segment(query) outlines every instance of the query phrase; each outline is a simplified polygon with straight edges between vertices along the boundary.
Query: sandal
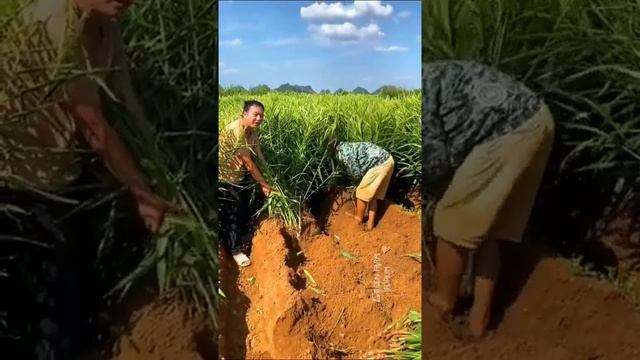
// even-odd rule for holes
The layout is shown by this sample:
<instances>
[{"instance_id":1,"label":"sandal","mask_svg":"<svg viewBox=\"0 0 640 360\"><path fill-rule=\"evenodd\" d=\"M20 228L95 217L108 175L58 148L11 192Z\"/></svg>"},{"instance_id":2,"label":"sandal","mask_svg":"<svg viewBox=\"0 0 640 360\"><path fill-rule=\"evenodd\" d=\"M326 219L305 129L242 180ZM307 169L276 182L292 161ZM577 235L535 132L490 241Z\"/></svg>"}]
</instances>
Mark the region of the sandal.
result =
<instances>
[{"instance_id":1,"label":"sandal","mask_svg":"<svg viewBox=\"0 0 640 360\"><path fill-rule=\"evenodd\" d=\"M250 259L243 253L239 253L235 255L233 255L233 257L234 259L238 265L238 266L242 267L246 267L250 265L251 263Z\"/></svg>"}]
</instances>

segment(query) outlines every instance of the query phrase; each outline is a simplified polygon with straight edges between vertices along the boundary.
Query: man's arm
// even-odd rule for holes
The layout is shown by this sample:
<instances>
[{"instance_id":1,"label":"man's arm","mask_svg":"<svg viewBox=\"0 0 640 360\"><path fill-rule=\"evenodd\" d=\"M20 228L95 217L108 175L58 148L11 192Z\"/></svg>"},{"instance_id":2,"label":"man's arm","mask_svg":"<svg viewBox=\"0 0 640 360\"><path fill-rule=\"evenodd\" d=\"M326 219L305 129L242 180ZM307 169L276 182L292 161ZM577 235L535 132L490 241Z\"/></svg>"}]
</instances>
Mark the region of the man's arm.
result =
<instances>
[{"instance_id":1,"label":"man's arm","mask_svg":"<svg viewBox=\"0 0 640 360\"><path fill-rule=\"evenodd\" d=\"M137 188L148 189L146 183L121 139L115 131L107 122L102 113L100 95L97 87L89 78L83 78L74 81L67 86L70 109L80 133L99 157L103 160L109 171L121 182L129 188Z\"/></svg>"},{"instance_id":2,"label":"man's arm","mask_svg":"<svg viewBox=\"0 0 640 360\"><path fill-rule=\"evenodd\" d=\"M154 195L148 186L124 143L113 128L108 124L101 110L101 102L98 88L89 78L80 78L67 85L66 89L68 98L69 109L76 123L79 132L113 175L118 180L130 190L138 203L138 209L148 228L153 231L157 231L164 215L164 204L161 199Z\"/></svg>"},{"instance_id":3,"label":"man's arm","mask_svg":"<svg viewBox=\"0 0 640 360\"><path fill-rule=\"evenodd\" d=\"M255 164L251 157L251 153L243 152L239 155L244 166L249 172L256 181L260 184L262 189L266 196L269 196L271 190L270 187L262 175L259 169Z\"/></svg>"}]
</instances>

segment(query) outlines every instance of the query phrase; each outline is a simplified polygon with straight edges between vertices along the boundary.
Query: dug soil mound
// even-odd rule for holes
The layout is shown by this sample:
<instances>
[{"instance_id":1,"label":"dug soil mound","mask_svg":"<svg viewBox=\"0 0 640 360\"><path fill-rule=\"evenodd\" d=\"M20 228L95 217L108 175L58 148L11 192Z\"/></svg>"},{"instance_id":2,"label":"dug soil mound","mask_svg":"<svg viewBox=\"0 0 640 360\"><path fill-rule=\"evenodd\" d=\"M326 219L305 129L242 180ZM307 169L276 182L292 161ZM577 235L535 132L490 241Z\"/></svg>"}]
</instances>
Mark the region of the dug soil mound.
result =
<instances>
[{"instance_id":1,"label":"dug soil mound","mask_svg":"<svg viewBox=\"0 0 640 360\"><path fill-rule=\"evenodd\" d=\"M190 313L187 309L176 297L172 296L167 298L160 298L136 311L129 321L127 328L114 346L112 360L212 360L218 358L214 335L210 331L204 318L197 317Z\"/></svg>"},{"instance_id":2,"label":"dug soil mound","mask_svg":"<svg viewBox=\"0 0 640 360\"><path fill-rule=\"evenodd\" d=\"M587 360L640 359L640 344L637 339L640 328L640 315L616 288L609 283L576 275L575 266L570 262L532 245L514 246L506 243L503 249L505 255L497 300L497 311L492 332L483 341L464 343L457 340L444 325L436 320L429 308L423 310L425 331L423 347L429 360L506 359ZM425 273L426 280L431 279L430 274Z\"/></svg>"},{"instance_id":3,"label":"dug soil mound","mask_svg":"<svg viewBox=\"0 0 640 360\"><path fill-rule=\"evenodd\" d=\"M286 232L275 219L261 221L254 237L251 255L252 265L241 270L223 254L221 270L221 286L228 298L221 311L221 355L228 359L261 359L361 358L366 352L389 348L383 332L385 328L400 320L411 310L420 310L421 268L419 260L412 256L420 253L420 215L395 205L386 205L381 209L378 226L368 233L347 214L353 211L353 202L341 200L333 202L333 209L327 217L323 232L313 225L299 236Z\"/></svg>"}]
</instances>

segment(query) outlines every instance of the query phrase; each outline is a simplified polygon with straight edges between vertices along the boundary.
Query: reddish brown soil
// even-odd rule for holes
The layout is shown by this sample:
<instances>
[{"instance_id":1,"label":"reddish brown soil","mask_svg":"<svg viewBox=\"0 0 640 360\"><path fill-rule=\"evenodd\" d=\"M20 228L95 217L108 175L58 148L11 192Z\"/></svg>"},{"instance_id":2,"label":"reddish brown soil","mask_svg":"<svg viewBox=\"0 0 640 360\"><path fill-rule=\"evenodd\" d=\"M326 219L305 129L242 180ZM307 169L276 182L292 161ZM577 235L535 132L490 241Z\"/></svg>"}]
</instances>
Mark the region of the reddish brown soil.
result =
<instances>
[{"instance_id":1,"label":"reddish brown soil","mask_svg":"<svg viewBox=\"0 0 640 360\"><path fill-rule=\"evenodd\" d=\"M175 296L163 299L159 299L143 307L132 316L128 328L115 345L113 360L207 360L217 358L217 349L213 348L213 335L207 329L206 320L192 316Z\"/></svg>"},{"instance_id":2,"label":"reddish brown soil","mask_svg":"<svg viewBox=\"0 0 640 360\"><path fill-rule=\"evenodd\" d=\"M497 302L498 312L493 331L487 338L475 343L463 343L455 339L444 325L435 320L432 312L424 309L424 353L429 360L448 359L520 359L571 360L640 359L640 343L637 338L640 327L640 315L611 284L575 275L569 262L539 250L536 244L504 247L505 259Z\"/></svg>"},{"instance_id":3,"label":"reddish brown soil","mask_svg":"<svg viewBox=\"0 0 640 360\"><path fill-rule=\"evenodd\" d=\"M386 206L375 229L367 233L346 213L354 211L352 203L347 201L334 203L334 211L329 217L325 234L312 227L299 238L288 234L273 220L263 221L253 239L252 266L240 270L223 256L221 277L223 290L230 300L221 311L222 324L221 353L227 359L250 358L254 359L267 358L360 358L369 351L388 348L388 343L382 335L385 328L402 318L410 310L420 310L421 268L420 263L404 255L420 252L420 215L406 211L395 205ZM341 256L341 251L355 256L355 262ZM373 290L379 288L379 299ZM305 269L317 285L304 273Z\"/></svg>"}]
</instances>

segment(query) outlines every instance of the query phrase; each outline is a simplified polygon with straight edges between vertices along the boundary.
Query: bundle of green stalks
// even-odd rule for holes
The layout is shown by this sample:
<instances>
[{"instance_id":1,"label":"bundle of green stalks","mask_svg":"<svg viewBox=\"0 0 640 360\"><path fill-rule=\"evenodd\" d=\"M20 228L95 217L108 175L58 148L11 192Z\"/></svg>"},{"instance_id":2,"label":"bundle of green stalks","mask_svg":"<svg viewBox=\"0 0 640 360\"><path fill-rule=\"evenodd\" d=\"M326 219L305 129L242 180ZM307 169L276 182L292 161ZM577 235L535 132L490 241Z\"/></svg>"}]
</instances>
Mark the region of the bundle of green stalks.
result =
<instances>
[{"instance_id":1,"label":"bundle of green stalks","mask_svg":"<svg viewBox=\"0 0 640 360\"><path fill-rule=\"evenodd\" d=\"M285 93L251 94L238 94L220 97L220 129L241 115L243 101L256 98L265 105L265 120L258 131L268 166L263 166L269 184L275 184L278 190L267 206L268 212L290 223L300 223L301 212L311 196L346 181L340 165L330 152L329 143L334 136L341 141L364 141L376 143L389 151L396 161L396 179L402 178L416 185L421 182L421 141L420 132L421 100L418 91L394 98L350 94L344 95Z\"/></svg>"},{"instance_id":2,"label":"bundle of green stalks","mask_svg":"<svg viewBox=\"0 0 640 360\"><path fill-rule=\"evenodd\" d=\"M391 350L386 351L387 358L399 360L418 360L422 359L422 332L421 313L412 310L402 321L403 331L396 332L392 338L392 343Z\"/></svg>"},{"instance_id":3,"label":"bundle of green stalks","mask_svg":"<svg viewBox=\"0 0 640 360\"><path fill-rule=\"evenodd\" d=\"M265 164L263 167L265 180L272 184L272 191L264 205L258 210L258 215L266 211L269 217L274 217L279 218L288 229L294 231L298 231L302 228L301 220L302 204L301 199L297 196L284 189L280 184L282 180Z\"/></svg>"},{"instance_id":4,"label":"bundle of green stalks","mask_svg":"<svg viewBox=\"0 0 640 360\"><path fill-rule=\"evenodd\" d=\"M388 326L383 332L384 339L388 339L391 348L384 350L375 350L367 352L363 357L369 359L379 359L382 355L385 359L404 360L417 360L422 359L422 320L421 313L411 310L404 317Z\"/></svg>"}]
</instances>

